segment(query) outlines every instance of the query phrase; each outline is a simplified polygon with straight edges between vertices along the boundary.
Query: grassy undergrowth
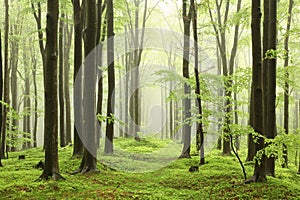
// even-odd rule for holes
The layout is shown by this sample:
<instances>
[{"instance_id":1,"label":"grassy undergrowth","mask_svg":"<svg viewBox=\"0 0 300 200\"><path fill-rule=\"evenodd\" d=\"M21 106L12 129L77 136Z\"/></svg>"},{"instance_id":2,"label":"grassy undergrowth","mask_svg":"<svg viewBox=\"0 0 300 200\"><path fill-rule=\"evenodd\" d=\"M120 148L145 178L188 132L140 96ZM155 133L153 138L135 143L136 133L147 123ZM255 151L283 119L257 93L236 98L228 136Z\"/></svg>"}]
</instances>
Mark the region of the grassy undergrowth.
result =
<instances>
[{"instance_id":1,"label":"grassy undergrowth","mask_svg":"<svg viewBox=\"0 0 300 200\"><path fill-rule=\"evenodd\" d=\"M72 147L59 148L60 166L61 174L67 179L64 181L35 181L43 171L33 168L40 160L43 160L44 153L41 148L30 149L25 151L12 153L9 154L9 159L3 160L4 167L0 169L0 199L169 199L280 199L300 199L300 176L295 174L296 168L292 166L288 169L276 168L276 178L268 177L268 183L263 183L243 184L243 176L239 165L235 157L231 156L226 157L221 155L220 152L215 150L209 153L206 158L207 164L199 167L199 172L191 173L188 170L190 166L198 164L198 157L194 156L190 159L183 159L174 161L169 165L153 172L135 173L115 171L108 168L98 163L100 173L91 175L91 174L81 175L83 174L71 175L71 172L75 171L80 163L80 159L71 159L72 151ZM144 146L144 151L148 153L147 149L153 150L161 145L153 142L153 146L147 142ZM247 163L246 168L248 177L252 175L253 166ZM18 160L18 155L22 154L26 155L26 160ZM131 148L124 141L119 144L124 148ZM142 148L133 146L132 150Z\"/></svg>"}]
</instances>

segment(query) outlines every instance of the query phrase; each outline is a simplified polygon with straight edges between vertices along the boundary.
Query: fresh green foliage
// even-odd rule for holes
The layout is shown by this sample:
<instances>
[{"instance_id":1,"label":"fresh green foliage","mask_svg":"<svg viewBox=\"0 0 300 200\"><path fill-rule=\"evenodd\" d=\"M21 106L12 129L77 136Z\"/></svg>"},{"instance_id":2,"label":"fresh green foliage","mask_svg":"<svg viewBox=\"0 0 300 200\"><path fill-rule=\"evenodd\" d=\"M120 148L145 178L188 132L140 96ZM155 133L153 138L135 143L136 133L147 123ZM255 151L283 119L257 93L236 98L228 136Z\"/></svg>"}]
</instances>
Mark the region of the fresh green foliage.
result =
<instances>
[{"instance_id":1,"label":"fresh green foliage","mask_svg":"<svg viewBox=\"0 0 300 200\"><path fill-rule=\"evenodd\" d=\"M30 140L31 134L26 132L25 132L21 130L19 126L14 126L12 122L14 121L12 120L19 120L26 116L30 115L31 114L27 111L19 112L20 113L17 112L8 104L6 102L0 101L0 104L4 106L8 111L7 116L7 135L10 136L6 138L6 142L7 146L12 147L19 147L25 142L31 142L32 140L31 138Z\"/></svg>"}]
</instances>

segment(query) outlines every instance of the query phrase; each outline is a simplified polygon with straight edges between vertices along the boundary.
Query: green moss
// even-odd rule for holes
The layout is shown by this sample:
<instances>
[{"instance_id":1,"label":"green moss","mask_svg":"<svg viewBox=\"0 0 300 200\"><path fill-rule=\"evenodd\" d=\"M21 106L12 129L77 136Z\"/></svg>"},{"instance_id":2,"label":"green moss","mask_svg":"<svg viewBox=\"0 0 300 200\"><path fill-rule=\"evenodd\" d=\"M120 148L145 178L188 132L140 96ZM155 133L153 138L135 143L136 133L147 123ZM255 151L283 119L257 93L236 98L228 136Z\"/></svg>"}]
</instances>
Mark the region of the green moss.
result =
<instances>
[{"instance_id":1,"label":"green moss","mask_svg":"<svg viewBox=\"0 0 300 200\"><path fill-rule=\"evenodd\" d=\"M12 153L9 154L9 159L3 160L4 167L0 169L0 193L1 199L115 199L297 199L300 195L300 176L296 174L296 167L292 165L290 169L276 168L276 178L268 177L268 183L263 183L243 184L243 175L239 165L235 157L231 156L227 157L221 155L219 151L215 150L209 153L206 158L207 164L199 167L199 172L191 173L187 171L191 165L197 165L199 161L197 156L194 156L190 159L184 159L176 160L156 171L139 173L133 173L118 171L113 171L99 163L98 164L101 173L92 175L82 175L84 174L71 175L70 173L76 170L80 163L81 159L71 159L72 151L71 147L59 148L60 169L62 174L67 180L56 182L52 180L46 181L35 181L43 171L33 167L41 160L43 160L44 153L41 148L30 149L25 151ZM159 148L164 147L170 141L157 141L153 139L148 139L143 141L143 153L155 152ZM119 140L119 138L116 142L122 149L132 150L133 154L137 148L141 149L140 145L130 139ZM245 166L249 178L253 174L253 166L250 164ZM18 155L26 155L26 160L18 160ZM243 160L245 156L245 151L240 151ZM138 165L146 164L141 161Z\"/></svg>"}]
</instances>

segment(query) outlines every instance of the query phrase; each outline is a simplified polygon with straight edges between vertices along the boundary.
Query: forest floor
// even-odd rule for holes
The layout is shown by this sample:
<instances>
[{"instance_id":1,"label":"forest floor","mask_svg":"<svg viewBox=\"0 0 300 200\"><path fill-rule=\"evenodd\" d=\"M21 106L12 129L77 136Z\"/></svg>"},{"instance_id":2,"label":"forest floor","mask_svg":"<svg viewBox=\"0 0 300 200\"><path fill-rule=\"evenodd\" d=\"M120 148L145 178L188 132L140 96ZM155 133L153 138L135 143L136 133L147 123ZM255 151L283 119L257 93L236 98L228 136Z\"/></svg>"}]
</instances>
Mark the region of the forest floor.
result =
<instances>
[{"instance_id":1,"label":"forest floor","mask_svg":"<svg viewBox=\"0 0 300 200\"><path fill-rule=\"evenodd\" d=\"M258 183L244 184L242 171L235 156L222 156L220 151L214 150L209 153L205 159L207 164L199 167L199 172L189 173L189 167L198 164L198 156L194 156L190 159L182 159L173 161L171 164L158 170L150 172L137 173L123 172L112 170L98 163L99 174L84 174L71 175L71 172L75 171L80 163L81 159L71 159L72 151L72 147L59 148L60 168L61 174L67 179L60 181L36 181L43 171L33 167L44 157L44 153L41 148L35 148L19 152L9 153L9 159L2 160L4 167L0 168L0 199L169 199L195 199L199 200L204 199L300 199L300 175L296 174L296 168L292 163L289 169L282 169L276 166L276 178L268 177L267 183ZM253 174L253 165L250 163L246 163L246 168L248 179ZM19 155L25 155L27 159L21 160L17 159ZM240 152L243 160L245 152Z\"/></svg>"}]
</instances>

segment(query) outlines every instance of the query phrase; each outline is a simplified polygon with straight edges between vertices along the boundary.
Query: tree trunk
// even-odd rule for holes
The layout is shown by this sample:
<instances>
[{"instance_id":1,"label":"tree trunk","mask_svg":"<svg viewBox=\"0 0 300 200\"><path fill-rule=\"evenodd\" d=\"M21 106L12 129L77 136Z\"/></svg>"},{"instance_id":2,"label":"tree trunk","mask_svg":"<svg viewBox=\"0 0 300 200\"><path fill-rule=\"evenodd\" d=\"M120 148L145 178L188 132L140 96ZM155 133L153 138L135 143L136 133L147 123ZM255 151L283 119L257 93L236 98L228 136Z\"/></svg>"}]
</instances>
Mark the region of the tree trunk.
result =
<instances>
[{"instance_id":1,"label":"tree trunk","mask_svg":"<svg viewBox=\"0 0 300 200\"><path fill-rule=\"evenodd\" d=\"M41 2L38 2L37 5L37 11L34 4L35 3L31 3L31 8L32 6L33 13L36 23L38 31L39 47L40 52L42 57L43 69L44 86L44 88L46 84L45 81L45 62L45 49L43 39L42 21L41 4ZM43 149L45 149L45 137L44 140Z\"/></svg>"},{"instance_id":2,"label":"tree trunk","mask_svg":"<svg viewBox=\"0 0 300 200\"><path fill-rule=\"evenodd\" d=\"M0 31L0 101L3 101L3 72L2 54L2 39L1 28ZM2 131L2 127L3 121L2 122L3 118L3 106L4 105L0 104L0 131ZM0 156L0 167L4 166L2 164L1 157L2 159L2 157ZM0 143L0 151L1 153L2 152L2 146ZM0 142L1 140L1 135L0 133ZM0 153L0 155L2 154Z\"/></svg>"},{"instance_id":3,"label":"tree trunk","mask_svg":"<svg viewBox=\"0 0 300 200\"><path fill-rule=\"evenodd\" d=\"M57 88L57 42L58 24L59 4L59 0L47 0L47 10L46 33L46 38L45 61L46 66L45 69L45 106L45 115L44 120L45 128L44 132L45 142L45 166L43 172L40 177L40 179L48 179L49 176L52 176L54 180L65 179L59 174L58 155L58 111Z\"/></svg>"},{"instance_id":4,"label":"tree trunk","mask_svg":"<svg viewBox=\"0 0 300 200\"><path fill-rule=\"evenodd\" d=\"M65 142L66 137L65 132L65 113L64 94L64 66L64 42L63 38L64 34L64 22L65 14L63 13L61 13L59 26L59 118L60 116L59 123L60 143L61 148L66 146L66 140Z\"/></svg>"},{"instance_id":5,"label":"tree trunk","mask_svg":"<svg viewBox=\"0 0 300 200\"><path fill-rule=\"evenodd\" d=\"M221 132L222 124L221 126L222 122L222 117L218 117L218 121L217 128L219 136L217 142L217 149L220 150L222 149L222 130ZM221 76L222 72L221 65L220 55L220 51L218 47L218 43L217 45L216 51L217 59L218 75L219 76ZM221 88L219 89L218 90L218 95L219 97L223 97L223 92ZM222 112L222 108L219 104L218 107L218 112ZM217 40L218 40L217 36L216 39Z\"/></svg>"},{"instance_id":6,"label":"tree trunk","mask_svg":"<svg viewBox=\"0 0 300 200\"><path fill-rule=\"evenodd\" d=\"M254 131L260 134L263 134L263 102L262 78L262 69L261 46L261 34L260 27L261 21L260 0L252 0L252 18L251 22L252 44L253 68L252 75L253 99L252 97L253 103L254 114L253 119L254 124L253 127ZM263 154L260 161L256 159L255 163L254 172L254 180L257 182L262 182L266 181L265 157ZM263 137L259 137L255 146L255 151L258 152L264 148L264 141Z\"/></svg>"},{"instance_id":7,"label":"tree trunk","mask_svg":"<svg viewBox=\"0 0 300 200\"><path fill-rule=\"evenodd\" d=\"M35 56L34 49L32 48L30 48L31 54L31 62L33 67L32 70L33 83L34 91L34 117L33 134L33 147L37 147L37 131L38 113L38 104L37 87L36 73L37 69L37 61ZM29 42L31 43L31 39Z\"/></svg>"},{"instance_id":8,"label":"tree trunk","mask_svg":"<svg viewBox=\"0 0 300 200\"><path fill-rule=\"evenodd\" d=\"M73 6L74 28L74 83L75 81L82 63L82 32L83 28L82 23L82 10L80 4L80 0L72 0ZM78 133L82 133L82 128L81 123L79 123L79 127L75 127L75 124L74 127L74 140L73 157L81 156L83 153L83 144L81 139ZM76 101L74 101L74 105L78 110L76 113L74 110L74 120L80 122L82 121L82 105L75 106ZM77 80L79 83L79 94L76 94L76 90L74 90L74 96L75 96L79 97L77 101L81 104L82 100L82 77L78 77Z\"/></svg>"},{"instance_id":9,"label":"tree trunk","mask_svg":"<svg viewBox=\"0 0 300 200\"><path fill-rule=\"evenodd\" d=\"M225 1L225 13L222 22L221 6L222 8L222 1L219 3L217 0L215 3L217 15L217 22L215 22L211 9L209 9L210 19L211 17L211 22L214 22L213 27L216 35L218 48L220 52L221 59L223 68L223 75L226 77L232 75L233 71L234 62L236 54L238 41L239 29L239 24L235 25L234 41L229 60L228 64L226 45L226 30L225 30L228 19L229 10L230 6L230 1ZM223 133L223 154L227 155L231 155L230 141L230 137L229 126L232 122L231 117L232 113L231 98L232 93L231 90L232 84L233 84L231 80L227 80L224 82L225 88L225 115ZM239 12L241 5L241 1L238 1L237 6L237 12ZM229 65L229 70L228 68Z\"/></svg>"},{"instance_id":10,"label":"tree trunk","mask_svg":"<svg viewBox=\"0 0 300 200\"><path fill-rule=\"evenodd\" d=\"M284 42L284 48L286 52L286 58L285 56L284 66L286 70L285 75L287 81L289 78L288 66L289 64L289 34L291 26L292 11L293 5L293 0L290 0L289 2L289 6L287 23L286 32L286 36ZM285 133L288 134L289 134L289 89L289 84L286 80L285 82L284 99L284 125ZM283 145L283 154L284 162L282 166L282 167L287 168L288 166L288 154L287 147L284 143Z\"/></svg>"},{"instance_id":11,"label":"tree trunk","mask_svg":"<svg viewBox=\"0 0 300 200\"><path fill-rule=\"evenodd\" d=\"M98 20L97 33L96 42L98 53L96 54L100 56L97 57L97 66L100 67L99 72L100 70L100 75L98 78L98 92L97 107L96 114L98 115L102 115L103 105L103 70L102 72L101 68L103 65L102 56L103 58L103 44L105 40L106 25L107 21L107 17L105 14L103 26L102 25L102 16L105 10L106 6L106 1L104 1L102 6L102 0L98 0L97 6L98 8ZM99 143L101 136L102 138L101 130L100 128L100 130L97 134L97 147L99 147ZM99 120L98 121L98 122L101 128L102 122L103 121Z\"/></svg>"},{"instance_id":12,"label":"tree trunk","mask_svg":"<svg viewBox=\"0 0 300 200\"><path fill-rule=\"evenodd\" d=\"M64 63L63 65L65 70L64 73L64 97L66 111L65 109L66 116L65 132L66 141L65 139L66 146L67 145L72 143L71 136L71 112L70 97L69 80L70 62L69 64L70 51L72 39L73 32L73 28L71 26L70 29L68 23L66 23L64 27L65 27L64 32ZM68 17L66 14L66 18L68 19Z\"/></svg>"},{"instance_id":13,"label":"tree trunk","mask_svg":"<svg viewBox=\"0 0 300 200\"><path fill-rule=\"evenodd\" d=\"M299 100L295 100L295 105L294 109L295 107L294 118L294 134L297 134L297 130L299 126ZM296 150L295 155L295 160L294 162L296 167L298 164L298 160L299 146ZM295 93L294 98L297 99L297 94L296 95Z\"/></svg>"},{"instance_id":14,"label":"tree trunk","mask_svg":"<svg viewBox=\"0 0 300 200\"><path fill-rule=\"evenodd\" d=\"M197 25L197 14L194 0L191 0L192 18L194 42L195 63L194 70L196 82L196 86L195 93L197 95L196 100L196 105L197 103L199 117L197 123L197 140L198 146L197 150L200 151L200 165L201 165L205 164L204 151L204 135L202 119L202 104L201 100L200 87L199 72L200 70L198 64L199 61L198 56L198 50L199 52L198 44Z\"/></svg>"},{"instance_id":15,"label":"tree trunk","mask_svg":"<svg viewBox=\"0 0 300 200\"><path fill-rule=\"evenodd\" d=\"M113 94L115 87L115 81L114 60L114 38L113 40L114 32L114 28L113 15L114 17L113 8L113 0L107 0L107 45L108 49L107 50L108 72L108 89L107 110L106 130L105 147L104 152L107 153L113 153L113 147L114 125L114 113L115 101L115 97Z\"/></svg>"},{"instance_id":16,"label":"tree trunk","mask_svg":"<svg viewBox=\"0 0 300 200\"><path fill-rule=\"evenodd\" d=\"M238 112L237 114L238 108L237 95L235 91L234 96L234 106L235 124L239 125L237 124L239 124ZM237 151L238 150L240 149L240 135L236 134L234 139L235 139L234 145Z\"/></svg>"},{"instance_id":17,"label":"tree trunk","mask_svg":"<svg viewBox=\"0 0 300 200\"><path fill-rule=\"evenodd\" d=\"M17 113L19 113L18 100L18 79L17 75L19 56L19 40L15 39L11 41L11 56L10 60L11 76L11 105L13 110ZM11 142L11 151L14 152L17 150L16 141L17 143L17 134L19 127L19 121L16 116L15 118L14 115L11 120L12 120L12 126L11 128L12 132L8 137L10 138ZM18 35L18 31L15 25L11 29L12 34L14 34ZM24 101L28 97L25 96ZM26 140L26 133L24 136ZM24 142L26 148L26 141L25 143ZM26 116L23 117L26 118Z\"/></svg>"},{"instance_id":18,"label":"tree trunk","mask_svg":"<svg viewBox=\"0 0 300 200\"><path fill-rule=\"evenodd\" d=\"M271 139L275 138L276 134L276 112L275 108L276 100L276 57L274 58L269 59L268 68L268 101L267 114L266 133L266 137ZM277 1L269 1L269 32L268 36L269 44L268 49L272 50L270 49L276 50L277 36L277 30L276 26L277 22ZM266 172L268 175L275 176L275 158L273 155L272 157L266 159ZM263 38L266 39L268 38Z\"/></svg>"},{"instance_id":19,"label":"tree trunk","mask_svg":"<svg viewBox=\"0 0 300 200\"><path fill-rule=\"evenodd\" d=\"M23 107L24 105L24 110L26 113L26 114L23 118L23 131L25 132L24 137L25 141L23 143L23 149L30 148L31 146L31 111L30 84L30 71L28 68L29 65L27 61L28 59L26 51L23 51L24 69L25 74L24 79L25 84L24 95L24 100ZM28 48L27 47L26 44L26 40L25 39L24 45L24 49Z\"/></svg>"},{"instance_id":20,"label":"tree trunk","mask_svg":"<svg viewBox=\"0 0 300 200\"><path fill-rule=\"evenodd\" d=\"M247 146L248 148L246 161L253 161L255 154L255 145L252 133L249 133L248 135ZM254 99L253 101L254 97L253 87L251 84L250 98L249 115L249 124L252 128L254 125Z\"/></svg>"},{"instance_id":21,"label":"tree trunk","mask_svg":"<svg viewBox=\"0 0 300 200\"><path fill-rule=\"evenodd\" d=\"M3 89L4 101L7 105L8 104L10 103L9 94L9 74L10 72L8 64L8 43L9 23L9 5L8 0L5 0L5 26L4 45L4 87ZM3 116L1 134L1 146L0 151L1 149L0 156L1 158L5 158L5 154L4 153L6 149L6 142L7 122L7 118L8 108L5 106L3 106Z\"/></svg>"},{"instance_id":22,"label":"tree trunk","mask_svg":"<svg viewBox=\"0 0 300 200\"><path fill-rule=\"evenodd\" d=\"M183 56L183 76L185 79L189 79L189 60L188 60L190 52L190 43L189 45L190 39L190 30L191 14L191 9L187 15L187 0L183 0L182 10L183 14L184 31L184 35ZM190 158L191 133L191 125L186 122L183 126L183 142L184 144L182 152L180 158ZM186 96L183 100L183 120L185 121L190 119L191 115L190 108L191 110L191 100L187 96L191 93L190 88L190 86L186 83L184 83L184 95Z\"/></svg>"},{"instance_id":23,"label":"tree trunk","mask_svg":"<svg viewBox=\"0 0 300 200\"><path fill-rule=\"evenodd\" d=\"M84 8L85 8L86 21L84 50L85 48L85 58L86 58L84 66L84 81L83 98L83 118L82 122L83 127L82 131L84 131L82 134L84 141L85 146L84 150L84 154L82 158L81 164L77 172L93 172L97 171L96 166L96 157L97 153L96 140L96 128L95 124L96 118L95 113L96 115L96 103L95 99L96 87L96 54L95 50L96 44L96 27L97 23L96 2L95 0L86 0Z\"/></svg>"},{"instance_id":24,"label":"tree trunk","mask_svg":"<svg viewBox=\"0 0 300 200\"><path fill-rule=\"evenodd\" d=\"M124 27L125 31L125 36L124 40L125 46L125 53L126 51L125 58L125 68L126 72L125 83L125 103L124 109L125 121L125 136L127 139L130 135L129 132L129 125L130 127L129 120L129 97L128 99L129 93L129 74L130 66L129 61L130 63L129 57L130 53L128 51L129 40L127 26Z\"/></svg>"},{"instance_id":25,"label":"tree trunk","mask_svg":"<svg viewBox=\"0 0 300 200\"><path fill-rule=\"evenodd\" d=\"M300 174L300 152L298 152L298 157L299 155L298 162L298 166L299 164L298 170L298 174ZM300 113L300 101L299 99L298 106L298 113Z\"/></svg>"}]
</instances>

